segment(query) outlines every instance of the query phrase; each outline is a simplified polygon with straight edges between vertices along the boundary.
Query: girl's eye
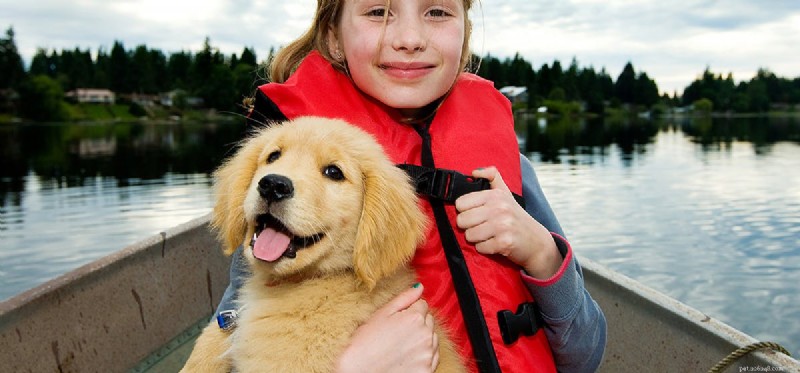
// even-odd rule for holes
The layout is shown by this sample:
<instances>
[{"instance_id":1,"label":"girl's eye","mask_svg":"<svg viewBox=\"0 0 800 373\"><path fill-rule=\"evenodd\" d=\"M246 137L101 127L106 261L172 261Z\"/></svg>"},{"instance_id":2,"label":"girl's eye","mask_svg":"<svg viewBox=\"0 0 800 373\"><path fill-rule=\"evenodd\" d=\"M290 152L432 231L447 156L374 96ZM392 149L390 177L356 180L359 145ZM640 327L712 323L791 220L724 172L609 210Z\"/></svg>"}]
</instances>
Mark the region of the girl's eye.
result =
<instances>
[{"instance_id":1,"label":"girl's eye","mask_svg":"<svg viewBox=\"0 0 800 373\"><path fill-rule=\"evenodd\" d=\"M325 176L332 180L337 181L341 181L345 179L344 175L340 168L334 165L328 165L322 171Z\"/></svg>"},{"instance_id":2,"label":"girl's eye","mask_svg":"<svg viewBox=\"0 0 800 373\"><path fill-rule=\"evenodd\" d=\"M269 154L266 160L267 164L273 163L274 162L281 157L281 152L279 151L273 151L273 152Z\"/></svg>"},{"instance_id":3,"label":"girl's eye","mask_svg":"<svg viewBox=\"0 0 800 373\"><path fill-rule=\"evenodd\" d=\"M385 17L387 13L387 9L385 8L375 8L368 11L367 11L366 15L370 17L377 17L381 18Z\"/></svg>"},{"instance_id":4,"label":"girl's eye","mask_svg":"<svg viewBox=\"0 0 800 373\"><path fill-rule=\"evenodd\" d=\"M446 17L450 15L448 12L443 9L433 9L428 12L428 14L432 17L439 18Z\"/></svg>"}]
</instances>

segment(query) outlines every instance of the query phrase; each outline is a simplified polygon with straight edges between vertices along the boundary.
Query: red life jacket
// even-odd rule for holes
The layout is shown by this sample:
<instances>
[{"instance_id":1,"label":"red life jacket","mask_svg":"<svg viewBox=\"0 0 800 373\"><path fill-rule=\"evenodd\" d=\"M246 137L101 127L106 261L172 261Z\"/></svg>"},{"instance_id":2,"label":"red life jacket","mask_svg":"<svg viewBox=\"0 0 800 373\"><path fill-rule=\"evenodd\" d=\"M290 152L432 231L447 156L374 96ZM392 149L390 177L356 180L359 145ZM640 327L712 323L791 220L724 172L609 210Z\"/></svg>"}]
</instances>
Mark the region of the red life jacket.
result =
<instances>
[{"instance_id":1,"label":"red life jacket","mask_svg":"<svg viewBox=\"0 0 800 373\"><path fill-rule=\"evenodd\" d=\"M452 90L437 111L429 129L432 141L431 148L437 167L455 170L468 175L477 167L496 166L512 192L522 194L518 146L509 101L494 88L492 83L474 75L465 73L460 75ZM284 84L265 84L258 89L288 119L310 115L342 119L360 127L374 136L394 162L421 165L421 138L413 128L392 118L383 104L360 92L346 75L336 70L318 53L312 52ZM462 230L457 228L455 207L447 204L446 209L472 277L500 367L503 372L556 372L551 350L542 329L532 336L523 336L508 346L502 340L497 319L499 310L517 311L517 305L534 300L520 278L520 268L502 256L480 254L466 241ZM469 341L436 225L430 223L424 244L417 250L412 264L425 288L424 297L447 327L459 351L473 373L477 371ZM431 222L435 221L429 204L422 203ZM259 111L258 98L254 110Z\"/></svg>"}]
</instances>

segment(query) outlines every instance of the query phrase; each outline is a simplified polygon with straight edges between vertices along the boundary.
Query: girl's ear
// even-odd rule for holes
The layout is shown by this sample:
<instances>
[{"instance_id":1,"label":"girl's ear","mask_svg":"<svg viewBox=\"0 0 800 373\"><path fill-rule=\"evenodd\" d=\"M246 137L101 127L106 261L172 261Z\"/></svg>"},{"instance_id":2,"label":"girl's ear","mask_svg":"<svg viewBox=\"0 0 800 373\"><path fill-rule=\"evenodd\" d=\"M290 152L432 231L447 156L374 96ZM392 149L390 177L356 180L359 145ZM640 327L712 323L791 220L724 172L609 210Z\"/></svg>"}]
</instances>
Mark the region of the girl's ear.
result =
<instances>
[{"instance_id":1,"label":"girl's ear","mask_svg":"<svg viewBox=\"0 0 800 373\"><path fill-rule=\"evenodd\" d=\"M212 215L211 224L223 246L223 252L227 255L231 254L246 241L248 228L244 208L244 204L247 193L258 166L258 159L263 147L258 136L250 139L243 143L240 149L219 168L214 172L215 194L216 199Z\"/></svg>"},{"instance_id":2,"label":"girl's ear","mask_svg":"<svg viewBox=\"0 0 800 373\"><path fill-rule=\"evenodd\" d=\"M327 38L326 43L327 41L328 54L337 61L341 62L343 58L343 51L340 45L336 28L331 23L328 27L326 38Z\"/></svg>"},{"instance_id":3,"label":"girl's ear","mask_svg":"<svg viewBox=\"0 0 800 373\"><path fill-rule=\"evenodd\" d=\"M390 275L403 266L408 264L415 252L417 245L422 241L427 219L418 206L418 199L405 172L388 162L370 162L364 166L370 168L365 173L363 208L354 250L354 268L357 276L368 289L372 289L379 280Z\"/></svg>"}]
</instances>

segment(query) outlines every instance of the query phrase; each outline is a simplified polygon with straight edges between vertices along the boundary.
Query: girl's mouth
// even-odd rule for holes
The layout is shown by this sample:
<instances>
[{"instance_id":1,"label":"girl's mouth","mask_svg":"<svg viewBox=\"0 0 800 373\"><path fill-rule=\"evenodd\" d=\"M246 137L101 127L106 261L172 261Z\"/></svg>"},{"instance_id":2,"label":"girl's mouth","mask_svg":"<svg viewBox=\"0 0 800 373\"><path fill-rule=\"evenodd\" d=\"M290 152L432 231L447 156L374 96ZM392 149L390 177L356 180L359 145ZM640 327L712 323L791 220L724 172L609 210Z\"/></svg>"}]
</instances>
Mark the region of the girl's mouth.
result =
<instances>
[{"instance_id":1,"label":"girl's mouth","mask_svg":"<svg viewBox=\"0 0 800 373\"><path fill-rule=\"evenodd\" d=\"M415 62L416 63L386 63L378 65L378 66L383 72L392 77L400 79L416 79L425 76L431 72L435 66L431 64Z\"/></svg>"}]
</instances>

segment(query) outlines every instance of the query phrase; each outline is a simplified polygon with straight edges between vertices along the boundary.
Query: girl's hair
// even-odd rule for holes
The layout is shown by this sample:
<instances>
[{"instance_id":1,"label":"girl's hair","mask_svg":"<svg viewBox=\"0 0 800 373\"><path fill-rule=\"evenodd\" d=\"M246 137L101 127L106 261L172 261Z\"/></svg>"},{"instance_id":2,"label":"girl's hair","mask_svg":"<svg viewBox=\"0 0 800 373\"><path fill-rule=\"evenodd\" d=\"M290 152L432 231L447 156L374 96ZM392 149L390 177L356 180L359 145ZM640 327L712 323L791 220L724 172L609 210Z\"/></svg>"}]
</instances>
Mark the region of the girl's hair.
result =
<instances>
[{"instance_id":1,"label":"girl's hair","mask_svg":"<svg viewBox=\"0 0 800 373\"><path fill-rule=\"evenodd\" d=\"M345 62L333 58L328 47L328 34L332 29L337 30L341 15L341 11L346 0L317 0L318 4L315 16L310 28L299 38L277 52L268 67L269 81L280 83L285 82L288 78L311 51L316 50L327 60L340 70L346 71ZM474 0L462 0L465 14L465 33L462 50L460 71L464 71L469 63L471 54L469 47L469 42L472 27L468 14ZM388 4L392 0L387 0Z\"/></svg>"}]
</instances>

